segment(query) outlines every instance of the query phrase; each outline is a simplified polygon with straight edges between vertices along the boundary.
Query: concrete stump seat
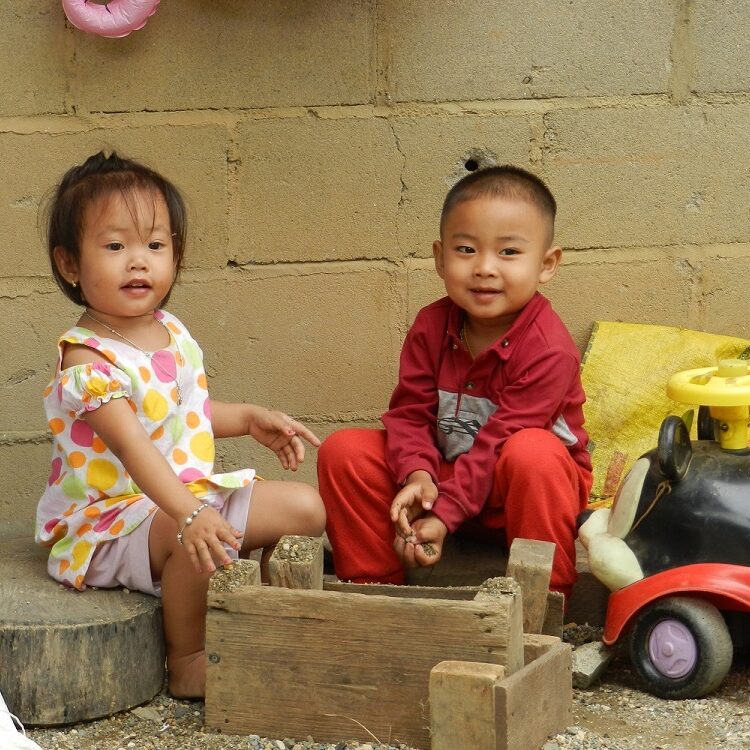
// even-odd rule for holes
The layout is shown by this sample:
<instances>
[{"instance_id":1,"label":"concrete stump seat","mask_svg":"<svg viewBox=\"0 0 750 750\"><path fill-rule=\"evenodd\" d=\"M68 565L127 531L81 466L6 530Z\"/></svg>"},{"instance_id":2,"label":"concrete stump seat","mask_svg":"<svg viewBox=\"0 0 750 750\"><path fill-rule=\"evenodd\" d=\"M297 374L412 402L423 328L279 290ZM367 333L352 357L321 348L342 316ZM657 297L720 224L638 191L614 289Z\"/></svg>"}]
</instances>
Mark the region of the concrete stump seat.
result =
<instances>
[{"instance_id":1,"label":"concrete stump seat","mask_svg":"<svg viewBox=\"0 0 750 750\"><path fill-rule=\"evenodd\" d=\"M0 690L12 712L28 725L59 725L106 716L149 700L163 687L165 658L160 601L154 597L122 590L69 591L48 577L46 571L46 551L35 545L27 528L20 530L5 528L0 531Z\"/></svg>"}]
</instances>

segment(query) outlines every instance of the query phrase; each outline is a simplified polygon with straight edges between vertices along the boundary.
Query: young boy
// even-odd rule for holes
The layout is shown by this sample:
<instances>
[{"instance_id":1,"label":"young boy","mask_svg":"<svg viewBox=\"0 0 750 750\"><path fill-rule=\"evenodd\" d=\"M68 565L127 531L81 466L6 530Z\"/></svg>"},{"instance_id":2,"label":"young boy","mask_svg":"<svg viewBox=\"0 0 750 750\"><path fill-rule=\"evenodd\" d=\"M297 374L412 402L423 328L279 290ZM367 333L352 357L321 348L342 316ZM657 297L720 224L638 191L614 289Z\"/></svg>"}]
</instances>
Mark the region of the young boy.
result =
<instances>
[{"instance_id":1,"label":"young boy","mask_svg":"<svg viewBox=\"0 0 750 750\"><path fill-rule=\"evenodd\" d=\"M532 173L508 165L470 173L449 190L441 214L440 239L432 245L436 269L443 282L448 296L421 309L406 337L401 354L399 380L380 430L343 430L328 437L318 455L319 488L328 514L327 528L338 578L360 582L404 583L404 566L430 566L439 560L447 534L479 527L504 537L508 545L517 537L556 542L551 588L568 595L575 580L575 516L585 507L592 480L582 408L585 399L580 380L579 353L563 323L536 287L553 279L561 260L561 248L553 244L556 203L547 186Z\"/></svg>"}]
</instances>

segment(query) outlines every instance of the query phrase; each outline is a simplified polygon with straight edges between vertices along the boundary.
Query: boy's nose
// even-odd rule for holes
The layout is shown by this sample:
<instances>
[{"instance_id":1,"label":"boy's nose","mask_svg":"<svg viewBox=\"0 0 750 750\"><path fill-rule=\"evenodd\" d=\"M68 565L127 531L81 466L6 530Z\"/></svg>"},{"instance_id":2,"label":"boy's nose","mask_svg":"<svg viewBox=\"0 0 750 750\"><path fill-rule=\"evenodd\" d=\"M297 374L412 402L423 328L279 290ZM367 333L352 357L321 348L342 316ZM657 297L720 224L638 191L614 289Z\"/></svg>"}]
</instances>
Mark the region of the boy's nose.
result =
<instances>
[{"instance_id":1,"label":"boy's nose","mask_svg":"<svg viewBox=\"0 0 750 750\"><path fill-rule=\"evenodd\" d=\"M475 264L474 271L477 275L488 276L494 276L497 272L497 267L494 258L478 256Z\"/></svg>"}]
</instances>

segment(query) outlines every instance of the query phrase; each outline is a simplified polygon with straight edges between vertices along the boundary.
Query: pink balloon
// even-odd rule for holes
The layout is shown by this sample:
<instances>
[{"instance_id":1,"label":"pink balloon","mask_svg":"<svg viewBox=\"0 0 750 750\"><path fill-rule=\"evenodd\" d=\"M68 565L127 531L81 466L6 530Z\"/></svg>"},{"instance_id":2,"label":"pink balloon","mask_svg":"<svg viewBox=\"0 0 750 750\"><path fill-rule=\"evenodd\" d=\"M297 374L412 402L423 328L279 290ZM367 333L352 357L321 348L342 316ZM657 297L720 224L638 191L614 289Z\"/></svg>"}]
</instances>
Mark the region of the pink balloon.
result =
<instances>
[{"instance_id":1,"label":"pink balloon","mask_svg":"<svg viewBox=\"0 0 750 750\"><path fill-rule=\"evenodd\" d=\"M142 28L146 23L149 17L155 13L160 0L111 0L106 4L100 4L83 0L62 0L63 9L69 21L77 28L85 32L111 38L118 38L126 36L131 32Z\"/></svg>"}]
</instances>

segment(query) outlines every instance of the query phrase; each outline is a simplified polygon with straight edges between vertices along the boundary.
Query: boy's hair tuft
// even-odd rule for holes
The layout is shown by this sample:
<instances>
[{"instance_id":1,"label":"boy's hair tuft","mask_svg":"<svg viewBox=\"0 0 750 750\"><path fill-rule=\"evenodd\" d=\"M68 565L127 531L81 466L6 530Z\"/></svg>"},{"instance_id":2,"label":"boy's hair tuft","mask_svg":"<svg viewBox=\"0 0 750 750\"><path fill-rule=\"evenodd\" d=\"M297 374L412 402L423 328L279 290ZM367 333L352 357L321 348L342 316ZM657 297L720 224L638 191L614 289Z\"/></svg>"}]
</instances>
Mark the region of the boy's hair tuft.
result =
<instances>
[{"instance_id":1,"label":"boy's hair tuft","mask_svg":"<svg viewBox=\"0 0 750 750\"><path fill-rule=\"evenodd\" d=\"M119 193L127 202L134 191L142 190L160 194L165 201L169 215L175 265L175 282L182 266L187 230L187 212L184 200L178 189L168 180L152 169L132 160L121 157L113 151L109 155L101 151L87 158L85 162L69 169L53 191L45 210L47 246L52 272L56 282L65 295L77 305L86 305L80 287L72 287L61 275L54 258L55 247L63 247L75 259L80 258L85 213L89 206L100 199ZM166 304L171 293L171 289L159 305Z\"/></svg>"},{"instance_id":2,"label":"boy's hair tuft","mask_svg":"<svg viewBox=\"0 0 750 750\"><path fill-rule=\"evenodd\" d=\"M495 197L528 201L537 207L544 217L548 217L553 228L556 215L556 202L549 188L539 177L524 169L511 165L504 165L490 167L471 172L458 181L448 192L443 204L440 221L441 230L448 215L459 203L483 197Z\"/></svg>"}]
</instances>

